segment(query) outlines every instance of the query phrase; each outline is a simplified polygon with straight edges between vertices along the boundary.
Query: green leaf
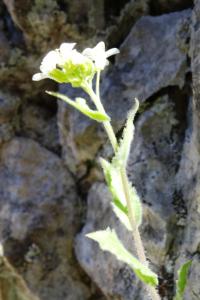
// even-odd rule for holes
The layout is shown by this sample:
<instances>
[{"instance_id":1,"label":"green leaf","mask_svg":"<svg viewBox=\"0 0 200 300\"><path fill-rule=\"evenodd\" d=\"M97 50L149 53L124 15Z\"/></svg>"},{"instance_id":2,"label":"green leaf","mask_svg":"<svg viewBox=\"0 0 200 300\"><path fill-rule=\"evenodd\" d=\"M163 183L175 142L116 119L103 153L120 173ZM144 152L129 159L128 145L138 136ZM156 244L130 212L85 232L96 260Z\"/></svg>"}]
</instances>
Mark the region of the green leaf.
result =
<instances>
[{"instance_id":1,"label":"green leaf","mask_svg":"<svg viewBox=\"0 0 200 300\"><path fill-rule=\"evenodd\" d=\"M122 243L117 236L116 232L115 231L110 229L111 228L107 228L106 230L99 231L88 234L86 236L98 242L101 249L105 251L109 251L110 252L116 256L118 260L122 261L130 266L138 277L141 280L145 283L151 285L151 286L155 286L158 284L158 280L157 275L153 272L146 266L139 262L137 258L136 258L124 247Z\"/></svg>"},{"instance_id":2,"label":"green leaf","mask_svg":"<svg viewBox=\"0 0 200 300\"><path fill-rule=\"evenodd\" d=\"M130 224L128 217L128 210L126 204L126 200L120 174L120 170L114 165L106 161L105 159L101 158L100 160L102 167L104 171L105 178L110 191L113 197L113 209L116 215L120 220L126 227L129 231L131 227ZM136 222L138 226L141 224L142 220L142 208L140 200L135 188L131 186L130 182L129 185L129 192L131 196L132 201L131 204L132 204Z\"/></svg>"},{"instance_id":3,"label":"green leaf","mask_svg":"<svg viewBox=\"0 0 200 300\"><path fill-rule=\"evenodd\" d=\"M187 282L188 273L192 262L190 259L189 261L188 261L182 265L178 271L178 278L176 282L176 294L174 298L174 300L183 300L183 297Z\"/></svg>"},{"instance_id":4,"label":"green leaf","mask_svg":"<svg viewBox=\"0 0 200 300\"><path fill-rule=\"evenodd\" d=\"M110 121L110 119L108 115L104 114L94 110L90 109L86 102L86 100L82 98L76 98L76 101L73 101L66 96L62 94L55 92L45 91L50 95L59 98L75 108L81 112L85 115L89 117L94 120L98 121L99 122Z\"/></svg>"},{"instance_id":5,"label":"green leaf","mask_svg":"<svg viewBox=\"0 0 200 300\"><path fill-rule=\"evenodd\" d=\"M113 202L112 205L113 210L115 214L117 217L121 222L127 229L127 230L132 231L132 227L131 227L129 219L127 214L125 213Z\"/></svg>"},{"instance_id":6,"label":"green leaf","mask_svg":"<svg viewBox=\"0 0 200 300\"><path fill-rule=\"evenodd\" d=\"M140 226L142 222L142 205L140 199L134 186L133 187L129 181L129 183L130 195L132 200L131 205L132 205L132 209L133 209L136 221L138 226Z\"/></svg>"},{"instance_id":7,"label":"green leaf","mask_svg":"<svg viewBox=\"0 0 200 300\"><path fill-rule=\"evenodd\" d=\"M133 139L134 135L134 125L133 123L134 119L139 107L139 102L135 97L135 103L132 109L129 111L126 124L123 131L122 138L119 143L119 146L113 159L113 164L114 164L119 167L126 167Z\"/></svg>"}]
</instances>

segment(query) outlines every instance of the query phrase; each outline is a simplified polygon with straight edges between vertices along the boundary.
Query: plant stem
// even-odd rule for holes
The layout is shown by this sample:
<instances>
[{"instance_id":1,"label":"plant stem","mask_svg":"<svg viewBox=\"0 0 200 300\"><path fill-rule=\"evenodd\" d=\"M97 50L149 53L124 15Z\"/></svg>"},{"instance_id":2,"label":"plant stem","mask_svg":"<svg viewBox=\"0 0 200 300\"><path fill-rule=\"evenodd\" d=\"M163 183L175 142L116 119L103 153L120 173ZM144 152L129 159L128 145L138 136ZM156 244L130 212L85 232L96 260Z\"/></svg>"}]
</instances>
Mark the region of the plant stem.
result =
<instances>
[{"instance_id":1,"label":"plant stem","mask_svg":"<svg viewBox=\"0 0 200 300\"><path fill-rule=\"evenodd\" d=\"M136 223L134 214L131 203L132 200L129 191L129 184L127 174L125 168L122 168L120 172L121 174L122 184L123 184L125 196L127 204L129 219L131 225L133 238L135 246L136 251L140 262L147 266L148 266L148 263L145 255L145 251L138 228L137 224ZM147 285L146 288L149 295L152 300L160 300L160 296L155 288L150 286L151 285Z\"/></svg>"},{"instance_id":2,"label":"plant stem","mask_svg":"<svg viewBox=\"0 0 200 300\"><path fill-rule=\"evenodd\" d=\"M132 200L129 191L129 183L126 171L124 167L120 170L120 174L124 192L126 200L128 211L128 215L129 219L132 229L132 233L136 251L140 262L147 266L148 266L148 263L145 254L145 252L141 238L135 218L131 203ZM99 112L106 113L100 99L99 86L100 74L100 70L98 73L97 71L96 90L96 95L90 86L86 86L85 90L89 95L95 104ZM104 127L113 148L114 152L116 152L118 145L117 140L112 127L109 121L105 121L107 122L103 122ZM146 288L149 295L152 300L160 300L160 296L155 288L147 284Z\"/></svg>"},{"instance_id":3,"label":"plant stem","mask_svg":"<svg viewBox=\"0 0 200 300\"><path fill-rule=\"evenodd\" d=\"M102 104L99 97L97 97L97 96L89 85L84 86L84 88L87 94L88 93L91 98L96 106L99 112L106 114L106 113ZM114 133L113 129L109 121L104 121L106 122L103 122L104 127L107 133L109 139L114 150L115 151L117 150L117 146L118 146L116 137ZM99 80L99 76L97 76L97 81ZM97 90L99 86L97 82ZM99 92L98 93L99 95Z\"/></svg>"}]
</instances>

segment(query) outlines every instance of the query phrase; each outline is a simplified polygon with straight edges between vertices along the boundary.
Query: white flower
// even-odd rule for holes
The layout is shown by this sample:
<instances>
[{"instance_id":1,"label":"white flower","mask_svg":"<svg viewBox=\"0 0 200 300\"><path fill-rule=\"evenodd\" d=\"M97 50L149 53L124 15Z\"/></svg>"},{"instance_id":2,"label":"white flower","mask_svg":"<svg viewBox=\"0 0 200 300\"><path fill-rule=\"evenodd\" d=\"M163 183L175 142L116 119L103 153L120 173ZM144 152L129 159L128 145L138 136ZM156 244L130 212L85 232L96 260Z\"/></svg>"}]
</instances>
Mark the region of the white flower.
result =
<instances>
[{"instance_id":1,"label":"white flower","mask_svg":"<svg viewBox=\"0 0 200 300\"><path fill-rule=\"evenodd\" d=\"M48 53L47 54L43 59L41 65L40 64L40 69L41 73L37 73L33 75L32 80L37 81L47 78L51 78L50 75L51 72L55 70L58 66L62 67L65 63L71 57L73 52L78 52L75 50L73 50L75 43L62 43L59 49L53 50Z\"/></svg>"},{"instance_id":2,"label":"white flower","mask_svg":"<svg viewBox=\"0 0 200 300\"><path fill-rule=\"evenodd\" d=\"M120 52L117 48L113 48L109 50L105 51L105 43L102 41L101 41L93 48L87 48L81 53L84 55L89 58L95 62L95 65L98 70L103 70L109 63L109 61L107 59L107 58Z\"/></svg>"},{"instance_id":3,"label":"white flower","mask_svg":"<svg viewBox=\"0 0 200 300\"><path fill-rule=\"evenodd\" d=\"M60 50L60 54L63 60L64 61L68 60L71 55L74 51L77 51L73 49L75 47L76 43L63 43L60 45L59 52Z\"/></svg>"},{"instance_id":4,"label":"white flower","mask_svg":"<svg viewBox=\"0 0 200 300\"><path fill-rule=\"evenodd\" d=\"M40 68L41 73L35 74L32 79L35 81L41 80L46 78L50 78L59 83L71 83L73 87L79 87L83 86L87 82L91 82L93 78L96 71L95 65L91 59L85 56L79 52L75 49L74 50L75 43L62 43L60 48L49 52L44 58L41 63Z\"/></svg>"}]
</instances>

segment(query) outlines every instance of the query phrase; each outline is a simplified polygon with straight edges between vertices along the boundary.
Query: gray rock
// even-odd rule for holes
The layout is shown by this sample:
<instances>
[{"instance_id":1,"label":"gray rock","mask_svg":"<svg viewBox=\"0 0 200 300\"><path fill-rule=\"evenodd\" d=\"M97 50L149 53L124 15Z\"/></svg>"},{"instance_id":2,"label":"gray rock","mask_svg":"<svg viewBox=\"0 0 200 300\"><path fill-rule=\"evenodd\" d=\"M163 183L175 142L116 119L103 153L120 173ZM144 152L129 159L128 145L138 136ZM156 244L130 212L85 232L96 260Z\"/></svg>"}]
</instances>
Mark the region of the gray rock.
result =
<instances>
[{"instance_id":1,"label":"gray rock","mask_svg":"<svg viewBox=\"0 0 200 300\"><path fill-rule=\"evenodd\" d=\"M130 300L135 298L141 288L141 285L138 286L138 281L132 271L122 263L117 260L114 256L107 252L103 252L95 242L85 237L85 234L98 230L106 229L108 226L112 228L117 226L117 231L120 237L130 249L132 245L131 237L121 225L119 221L115 218L110 205L111 198L106 186L103 184L94 184L89 193L88 198L88 204L86 224L81 233L77 236L75 248L76 254L79 262L84 269L100 288L104 294L109 296L112 299L125 299Z\"/></svg>"},{"instance_id":2,"label":"gray rock","mask_svg":"<svg viewBox=\"0 0 200 300\"><path fill-rule=\"evenodd\" d=\"M76 263L73 258L72 247L73 238L79 227L79 216L78 199L75 189L73 179L64 167L62 162L58 157L39 145L39 144L29 139L19 138L15 138L1 148L1 152L0 156L2 162L0 168L0 193L1 197L0 206L0 230L1 238L4 242L5 254L10 257L12 262L16 265L21 265L21 272L32 289L37 291L40 298L46 300L64 299L66 298L72 300L87 299L89 292L88 288L84 284L79 281L79 276L75 267Z\"/></svg>"},{"instance_id":3,"label":"gray rock","mask_svg":"<svg viewBox=\"0 0 200 300\"><path fill-rule=\"evenodd\" d=\"M102 92L102 97L104 105L109 114L112 118L112 122L116 131L120 130L126 117L128 110L132 107L134 97L139 97L139 101L144 101L149 97L166 87L171 86L177 86L181 87L184 85L185 75L188 70L187 63L187 53L188 49L187 40L189 36L189 26L191 11L187 10L179 13L174 13L158 17L142 17L133 27L131 32L125 40L120 49L121 52L116 61L115 67L106 73L103 79ZM100 126L93 121L89 120L84 116L60 102L59 117L59 123L61 142L67 164L72 172L76 172L77 166L88 160L93 159L101 145L107 140ZM70 87L62 87L60 91L70 96L74 97L81 94L79 90L72 92ZM160 41L159 48L157 44L158 39ZM90 150L88 153L88 145L90 145ZM148 48L146 45L148 39ZM80 137L80 133L83 138Z\"/></svg>"},{"instance_id":4,"label":"gray rock","mask_svg":"<svg viewBox=\"0 0 200 300\"><path fill-rule=\"evenodd\" d=\"M2 27L2 24L0 20L0 66L3 66L8 59L9 55L10 48L8 39L7 38L5 34L2 29L3 25Z\"/></svg>"},{"instance_id":5,"label":"gray rock","mask_svg":"<svg viewBox=\"0 0 200 300\"><path fill-rule=\"evenodd\" d=\"M21 102L20 98L16 95L9 94L4 92L0 91L0 144L10 139L14 136L14 132L15 130L18 126L18 120L17 120L19 105L20 107Z\"/></svg>"},{"instance_id":6,"label":"gray rock","mask_svg":"<svg viewBox=\"0 0 200 300\"><path fill-rule=\"evenodd\" d=\"M186 289L185 294L184 300L190 299L193 300L198 300L199 298L200 292L200 288L198 283L200 280L200 259L198 254L197 254L193 257L192 261L192 265L190 269L189 276L189 278Z\"/></svg>"},{"instance_id":7,"label":"gray rock","mask_svg":"<svg viewBox=\"0 0 200 300\"><path fill-rule=\"evenodd\" d=\"M180 152L182 148L185 133L185 129L186 115L184 118L177 115L176 110L178 103L182 106L187 105L186 99L182 98L179 103L179 99L175 99L167 95L164 95L156 99L153 106L141 114L136 124L136 130L129 161L128 167L128 171L130 179L137 187L140 194L145 202L156 210L163 218L167 219L175 213L174 208L173 199L176 188L175 181L177 169L179 165L180 156Z\"/></svg>"},{"instance_id":8,"label":"gray rock","mask_svg":"<svg viewBox=\"0 0 200 300\"><path fill-rule=\"evenodd\" d=\"M23 105L22 112L21 122L22 132L23 136L27 136L32 139L37 141L46 148L54 152L59 153L60 149L60 145L58 133L56 113L50 109L33 104L28 105L30 106Z\"/></svg>"},{"instance_id":9,"label":"gray rock","mask_svg":"<svg viewBox=\"0 0 200 300\"><path fill-rule=\"evenodd\" d=\"M120 48L120 54L117 58L117 70L114 72L118 72L120 77L118 81L119 83L124 85L123 97L132 98L133 95L143 101L154 94L161 89L168 86L176 86L183 87L184 83L185 74L187 70L186 57L188 49L187 40L190 34L189 29L191 10L187 10L182 12L168 14L156 17L144 16L137 22Z\"/></svg>"},{"instance_id":10,"label":"gray rock","mask_svg":"<svg viewBox=\"0 0 200 300\"><path fill-rule=\"evenodd\" d=\"M113 126L119 137L128 111L136 95L140 98L141 107L136 119L136 134L131 153L128 170L131 181L135 184L144 204L144 221L140 229L152 268L159 273L160 289L163 299L172 299L173 277L179 266L189 258L193 259L185 300L197 300L199 296L199 275L200 271L199 256L200 242L199 231L199 148L199 112L200 34L199 29L200 1L196 0L191 20L191 10L182 10L192 5L191 0L158 0L102 1L54 0L43 1L5 0L0 2L0 85L2 90L0 96L0 236L5 248L5 252L12 264L25 279L34 294L38 294L41 300L98 300L109 299L146 300L141 283L136 278L131 270L108 253L103 253L95 243L84 237L86 232L111 226L116 228L119 236L132 252L131 238L112 213L109 202L111 197L104 184L94 184L98 180L102 181L102 172L95 161L100 156L111 157L112 153L101 125L89 120L60 102L57 116L55 103L52 110L52 101L43 90L57 90L57 85L47 80L35 83L31 81L32 74L37 72L42 58L48 50L58 47L61 42L76 41L81 50L85 45L90 47L100 40L104 40L109 47L121 47L121 53L103 75L102 96L106 109L112 118ZM189 72L192 72L194 95L192 104ZM82 226L76 242L76 254L79 264L74 256L74 237ZM76 176L76 184L67 169L66 165ZM18 31L20 35L16 42L14 36ZM65 88L63 92L73 96L69 90ZM63 159L54 154L60 154L60 147ZM87 192L92 185L88 197Z\"/></svg>"},{"instance_id":11,"label":"gray rock","mask_svg":"<svg viewBox=\"0 0 200 300\"><path fill-rule=\"evenodd\" d=\"M199 82L200 60L199 50L200 48L199 28L200 20L200 2L195 0L195 5L192 16L191 37L190 49L191 63L193 78L193 100L191 103L188 115L188 127L183 150L179 171L177 174L177 183L180 187L182 189L183 197L187 211L187 215L180 245L179 254L176 263L176 269L184 262L189 259L192 259L192 264L185 297L184 299L188 300L190 299L195 300L199 298L199 279L200 267L199 254L200 237L199 233L200 229L200 212L199 189L199 166L200 162L199 155L199 118L200 114L199 97Z\"/></svg>"},{"instance_id":12,"label":"gray rock","mask_svg":"<svg viewBox=\"0 0 200 300\"><path fill-rule=\"evenodd\" d=\"M4 2L15 23L22 31L26 42L29 47L35 47L38 51L43 53L53 47L57 46L64 41L68 41L74 38L77 42L83 41L87 35L79 34L79 28L77 22L81 28L81 23L84 23L85 18L87 18L88 8L88 1L82 1L81 5L75 1L69 5L67 0L61 2L52 0L44 1L22 1L24 0L16 1L4 0Z\"/></svg>"},{"instance_id":13,"label":"gray rock","mask_svg":"<svg viewBox=\"0 0 200 300\"><path fill-rule=\"evenodd\" d=\"M115 257L109 253L102 251L97 244L86 237L85 234L98 230L106 229L108 227L115 228L120 238L129 250L132 252L134 248L132 240L132 236L120 223L112 211L110 201L111 203L111 196L104 184L99 184L97 183L92 186L88 196L88 203L86 223L81 233L77 236L75 249L78 260L81 265L88 274L96 283L105 295L109 295L113 299L121 299L125 300L138 299L144 299L144 295L146 295L144 288L129 267L118 261L117 261ZM147 251L149 259L157 270L162 263L167 251L166 242L167 238L166 227L166 222L162 219L151 209L151 208L144 206L144 219L142 227L142 230L144 238L145 247Z\"/></svg>"},{"instance_id":14,"label":"gray rock","mask_svg":"<svg viewBox=\"0 0 200 300\"><path fill-rule=\"evenodd\" d=\"M18 109L21 102L20 98L18 96L7 93L0 91L0 123L2 123L10 121L16 113Z\"/></svg>"}]
</instances>

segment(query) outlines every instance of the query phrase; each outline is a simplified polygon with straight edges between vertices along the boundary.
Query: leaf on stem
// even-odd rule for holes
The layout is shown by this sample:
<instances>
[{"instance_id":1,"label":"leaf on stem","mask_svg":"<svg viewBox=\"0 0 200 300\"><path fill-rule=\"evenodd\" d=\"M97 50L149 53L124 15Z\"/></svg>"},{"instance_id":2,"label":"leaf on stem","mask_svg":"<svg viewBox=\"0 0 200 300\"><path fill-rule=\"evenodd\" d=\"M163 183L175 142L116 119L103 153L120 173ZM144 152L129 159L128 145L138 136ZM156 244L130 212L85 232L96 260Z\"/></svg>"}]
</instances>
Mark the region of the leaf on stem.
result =
<instances>
[{"instance_id":1,"label":"leaf on stem","mask_svg":"<svg viewBox=\"0 0 200 300\"><path fill-rule=\"evenodd\" d=\"M98 242L101 249L105 251L108 251L116 256L118 260L122 261L130 266L138 277L141 280L145 283L151 285L151 286L155 286L158 284L158 280L157 275L153 272L146 266L139 262L137 258L136 258L124 247L122 243L117 236L116 232L115 231L110 229L110 228L105 229L107 230L97 231L86 235L86 236Z\"/></svg>"},{"instance_id":2,"label":"leaf on stem","mask_svg":"<svg viewBox=\"0 0 200 300\"><path fill-rule=\"evenodd\" d=\"M178 271L178 278L176 282L176 294L174 298L174 300L183 300L183 297L184 293L187 283L188 274L190 267L192 263L192 261L190 260L188 261L182 265Z\"/></svg>"},{"instance_id":3,"label":"leaf on stem","mask_svg":"<svg viewBox=\"0 0 200 300\"><path fill-rule=\"evenodd\" d=\"M81 98L76 98L76 100L74 101L70 99L66 96L62 94L55 92L46 91L46 93L50 95L58 98L64 101L75 108L81 112L85 115L96 121L101 122L110 121L110 119L108 115L102 113L95 110L90 109L90 108L87 104L85 99Z\"/></svg>"},{"instance_id":4,"label":"leaf on stem","mask_svg":"<svg viewBox=\"0 0 200 300\"><path fill-rule=\"evenodd\" d=\"M128 216L128 210L125 197L119 169L116 166L102 158L100 160L102 167L104 171L105 178L110 191L113 197L113 204L112 202L113 210L116 215L129 231L132 231ZM142 208L140 200L134 187L132 187L130 183L129 186L129 191L132 200L131 203L133 205L133 209L136 222L138 226L141 224L142 220Z\"/></svg>"},{"instance_id":5,"label":"leaf on stem","mask_svg":"<svg viewBox=\"0 0 200 300\"><path fill-rule=\"evenodd\" d=\"M114 164L119 167L126 167L130 151L131 147L131 144L133 140L134 134L134 128L135 128L133 123L134 119L139 107L139 102L135 97L135 103L132 109L129 111L127 119L126 124L123 131L122 137L120 141L119 146L113 159L113 164Z\"/></svg>"}]
</instances>

